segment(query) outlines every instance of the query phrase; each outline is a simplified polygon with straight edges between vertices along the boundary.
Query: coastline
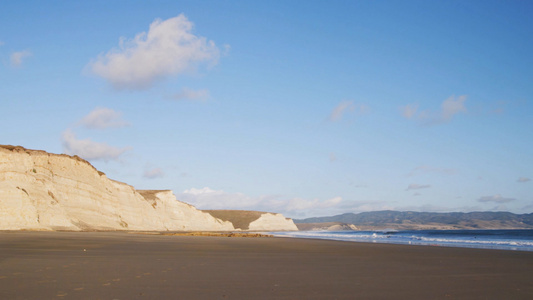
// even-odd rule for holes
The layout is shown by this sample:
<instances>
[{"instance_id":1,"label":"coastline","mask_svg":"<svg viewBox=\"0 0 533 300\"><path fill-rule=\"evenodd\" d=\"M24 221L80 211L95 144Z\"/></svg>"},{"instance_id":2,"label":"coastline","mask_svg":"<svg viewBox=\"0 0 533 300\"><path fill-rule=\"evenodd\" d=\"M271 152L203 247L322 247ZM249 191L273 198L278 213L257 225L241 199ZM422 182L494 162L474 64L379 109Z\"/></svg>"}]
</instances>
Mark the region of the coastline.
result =
<instances>
[{"instance_id":1,"label":"coastline","mask_svg":"<svg viewBox=\"0 0 533 300\"><path fill-rule=\"evenodd\" d=\"M281 237L308 238L343 241L390 244L413 245L447 247L456 247L482 249L491 249L533 252L533 230L529 229L508 229L444 230L393 230L377 230L365 231L361 230L353 231L349 230L337 231L326 230L308 231L282 232L271 232L274 236Z\"/></svg>"},{"instance_id":2,"label":"coastline","mask_svg":"<svg viewBox=\"0 0 533 300\"><path fill-rule=\"evenodd\" d=\"M346 242L340 241L277 237L247 238L137 234L121 232L0 232L0 299L155 299L168 298L195 299L446 299L531 299L533 295L533 253L517 251Z\"/></svg>"}]
</instances>

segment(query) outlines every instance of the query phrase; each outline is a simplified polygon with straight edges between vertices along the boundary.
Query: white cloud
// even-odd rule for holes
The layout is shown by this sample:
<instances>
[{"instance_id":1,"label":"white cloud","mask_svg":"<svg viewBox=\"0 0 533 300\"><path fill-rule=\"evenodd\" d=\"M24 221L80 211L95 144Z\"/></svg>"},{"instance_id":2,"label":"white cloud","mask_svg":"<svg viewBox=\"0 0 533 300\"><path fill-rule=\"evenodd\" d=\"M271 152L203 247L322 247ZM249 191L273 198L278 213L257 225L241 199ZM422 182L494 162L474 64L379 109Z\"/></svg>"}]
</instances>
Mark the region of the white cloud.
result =
<instances>
[{"instance_id":1,"label":"white cloud","mask_svg":"<svg viewBox=\"0 0 533 300\"><path fill-rule=\"evenodd\" d=\"M113 110L109 108L100 107L96 108L83 118L79 123L84 126L91 129L96 129L117 128L127 126L130 124L122 119L122 114Z\"/></svg>"},{"instance_id":2,"label":"white cloud","mask_svg":"<svg viewBox=\"0 0 533 300\"><path fill-rule=\"evenodd\" d=\"M154 168L145 170L143 175L145 178L152 179L164 177L165 174L164 173L162 169L158 168Z\"/></svg>"},{"instance_id":3,"label":"white cloud","mask_svg":"<svg viewBox=\"0 0 533 300\"><path fill-rule=\"evenodd\" d=\"M324 201L321 201L317 199L307 200L308 199L297 198L289 199L284 205L283 211L291 213L297 213L303 211L310 211L321 210L333 207L337 205L342 201L342 197L333 197L335 198L328 199Z\"/></svg>"},{"instance_id":4,"label":"white cloud","mask_svg":"<svg viewBox=\"0 0 533 300\"><path fill-rule=\"evenodd\" d=\"M431 185L427 185L413 184L409 184L406 190L406 191L413 190L429 188L431 187Z\"/></svg>"},{"instance_id":5,"label":"white cloud","mask_svg":"<svg viewBox=\"0 0 533 300\"><path fill-rule=\"evenodd\" d=\"M189 203L200 209L250 209L256 206L262 199L257 198L253 198L240 193L228 193L221 190L214 190L208 187L205 187L200 189L193 188L186 190L178 196L179 200Z\"/></svg>"},{"instance_id":6,"label":"white cloud","mask_svg":"<svg viewBox=\"0 0 533 300\"><path fill-rule=\"evenodd\" d=\"M354 111L360 114L364 114L368 112L369 111L369 107L367 105L363 104L356 104L352 101L341 101L333 110L330 115L328 119L330 122L340 121L347 112L354 112Z\"/></svg>"},{"instance_id":7,"label":"white cloud","mask_svg":"<svg viewBox=\"0 0 533 300\"><path fill-rule=\"evenodd\" d=\"M67 129L62 135L63 149L66 154L73 155L77 155L87 160L102 160L106 161L113 160L117 160L121 154L130 149L131 148L118 148L110 146L104 143L98 143L88 139L81 140L77 139L75 135L71 130Z\"/></svg>"},{"instance_id":8,"label":"white cloud","mask_svg":"<svg viewBox=\"0 0 533 300\"><path fill-rule=\"evenodd\" d=\"M189 100L203 102L209 99L210 95L208 90L204 89L196 90L192 90L187 88L183 88L182 91L172 96L171 98L175 100Z\"/></svg>"},{"instance_id":9,"label":"white cloud","mask_svg":"<svg viewBox=\"0 0 533 300\"><path fill-rule=\"evenodd\" d=\"M523 183L531 181L531 179L529 178L524 177L520 177L517 181L518 182Z\"/></svg>"},{"instance_id":10,"label":"white cloud","mask_svg":"<svg viewBox=\"0 0 533 300\"><path fill-rule=\"evenodd\" d=\"M130 40L120 38L119 48L115 48L93 60L88 66L93 73L108 80L114 88L135 90L146 89L152 86L155 81L186 72L195 70L198 64L203 63L210 65L216 64L220 56L219 50L213 41L209 41L204 37L200 37L191 33L193 24L181 13L179 16L165 20L157 19L151 24L148 33L142 32Z\"/></svg>"},{"instance_id":11,"label":"white cloud","mask_svg":"<svg viewBox=\"0 0 533 300\"><path fill-rule=\"evenodd\" d=\"M200 209L228 209L253 210L282 213L286 216L294 216L323 215L325 209L333 209L341 204L342 198L336 197L322 201L318 199L311 199L311 200L300 198L284 199L279 196L275 196L271 195L267 196L251 197L241 193L229 193L222 190L214 190L208 187L199 189L193 188L189 189L178 195L178 199L191 204Z\"/></svg>"},{"instance_id":12,"label":"white cloud","mask_svg":"<svg viewBox=\"0 0 533 300\"><path fill-rule=\"evenodd\" d=\"M203 187L205 188L198 189L194 188L188 189L183 192L184 194L188 194L196 196L206 194L212 194L216 193L219 194L224 192L221 190L217 191L212 189L208 187Z\"/></svg>"},{"instance_id":13,"label":"white cloud","mask_svg":"<svg viewBox=\"0 0 533 300\"><path fill-rule=\"evenodd\" d=\"M467 112L465 104L467 97L466 95L462 95L458 97L452 96L448 98L441 103L441 109L437 112L432 112L427 110L423 111L418 111L418 105L414 104L410 104L403 107L401 107L401 113L405 118L410 119L415 119L421 122L426 125L433 125L445 123L449 122L456 114Z\"/></svg>"},{"instance_id":14,"label":"white cloud","mask_svg":"<svg viewBox=\"0 0 533 300\"><path fill-rule=\"evenodd\" d=\"M16 67L21 65L23 63L23 59L27 57L31 57L33 55L31 51L27 50L22 50L24 51L13 52L10 57L11 65Z\"/></svg>"},{"instance_id":15,"label":"white cloud","mask_svg":"<svg viewBox=\"0 0 533 300\"><path fill-rule=\"evenodd\" d=\"M476 201L481 202L485 202L503 203L507 203L516 200L515 198L507 198L503 197L499 194L492 196L485 196L481 197Z\"/></svg>"},{"instance_id":16,"label":"white cloud","mask_svg":"<svg viewBox=\"0 0 533 300\"><path fill-rule=\"evenodd\" d=\"M222 190L216 190L208 187L202 188L191 188L177 195L179 200L194 205L200 209L227 209L252 210L281 213L288 217L297 218L301 218L336 215L348 212L358 213L359 212L385 210L413 211L442 212L463 211L463 212L484 210L481 206L457 207L444 207L431 205L413 206L399 206L386 201L347 201L340 197L335 197L323 200L319 199L306 199L299 197L289 198L273 195L254 197L249 196L242 193L229 193ZM498 204L515 200L497 195L495 196L483 197L480 199L489 199L491 200L479 202L498 202ZM421 196L415 189L429 187L429 185L413 185L415 191L412 197Z\"/></svg>"}]
</instances>

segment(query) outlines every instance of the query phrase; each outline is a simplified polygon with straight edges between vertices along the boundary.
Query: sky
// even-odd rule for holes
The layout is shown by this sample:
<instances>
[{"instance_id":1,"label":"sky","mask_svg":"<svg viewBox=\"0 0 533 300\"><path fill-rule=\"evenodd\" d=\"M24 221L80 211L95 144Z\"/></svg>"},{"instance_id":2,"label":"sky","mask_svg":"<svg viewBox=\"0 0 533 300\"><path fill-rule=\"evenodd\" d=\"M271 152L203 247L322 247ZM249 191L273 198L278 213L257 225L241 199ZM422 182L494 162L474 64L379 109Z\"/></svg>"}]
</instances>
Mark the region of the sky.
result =
<instances>
[{"instance_id":1,"label":"sky","mask_svg":"<svg viewBox=\"0 0 533 300\"><path fill-rule=\"evenodd\" d=\"M0 143L83 157L112 179L128 183L138 189L171 189L178 198L201 209L237 209L279 212L292 219L389 209L433 212L506 211L517 213L533 213L533 1L202 1L51 1L1 1L0 13Z\"/></svg>"}]
</instances>

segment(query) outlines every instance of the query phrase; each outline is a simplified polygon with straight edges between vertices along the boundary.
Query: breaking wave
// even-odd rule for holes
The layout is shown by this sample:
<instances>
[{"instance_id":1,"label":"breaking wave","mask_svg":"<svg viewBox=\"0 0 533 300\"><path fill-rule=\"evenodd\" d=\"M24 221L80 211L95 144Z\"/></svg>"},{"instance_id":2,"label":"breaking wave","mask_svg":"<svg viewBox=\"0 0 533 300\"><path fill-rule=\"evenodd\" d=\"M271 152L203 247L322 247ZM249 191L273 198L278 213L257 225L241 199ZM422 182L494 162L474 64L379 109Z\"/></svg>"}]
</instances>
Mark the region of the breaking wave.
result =
<instances>
[{"instance_id":1,"label":"breaking wave","mask_svg":"<svg viewBox=\"0 0 533 300\"><path fill-rule=\"evenodd\" d=\"M529 251L533 251L533 230L432 230L404 231L387 230L383 231L310 231L288 232L273 232L274 236L287 237L325 239L332 240L356 242L386 243L418 245L447 246L456 247L479 248L511 250Z\"/></svg>"}]
</instances>

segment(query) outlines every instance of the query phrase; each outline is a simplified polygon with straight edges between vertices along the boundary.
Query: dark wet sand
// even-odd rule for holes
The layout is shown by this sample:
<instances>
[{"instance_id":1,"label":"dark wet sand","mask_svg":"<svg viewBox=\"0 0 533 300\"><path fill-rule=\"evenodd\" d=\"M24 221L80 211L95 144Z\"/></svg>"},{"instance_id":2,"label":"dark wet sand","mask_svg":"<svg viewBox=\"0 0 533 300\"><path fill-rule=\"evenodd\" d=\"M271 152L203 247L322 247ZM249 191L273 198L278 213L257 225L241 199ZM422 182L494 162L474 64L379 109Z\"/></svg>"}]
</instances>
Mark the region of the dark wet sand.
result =
<instances>
[{"instance_id":1,"label":"dark wet sand","mask_svg":"<svg viewBox=\"0 0 533 300\"><path fill-rule=\"evenodd\" d=\"M533 299L533 252L508 251L359 243L283 238L245 238L164 236L117 233L25 232L0 232L0 299Z\"/></svg>"}]
</instances>

